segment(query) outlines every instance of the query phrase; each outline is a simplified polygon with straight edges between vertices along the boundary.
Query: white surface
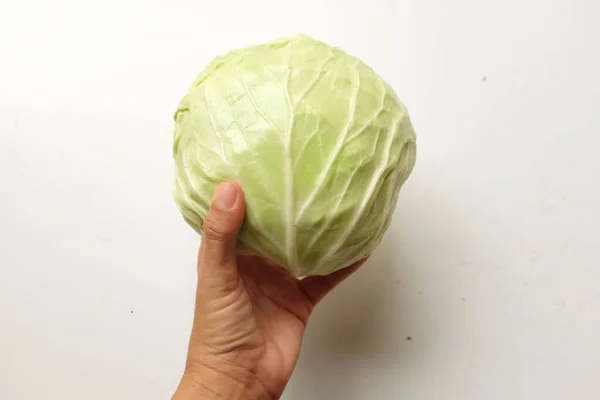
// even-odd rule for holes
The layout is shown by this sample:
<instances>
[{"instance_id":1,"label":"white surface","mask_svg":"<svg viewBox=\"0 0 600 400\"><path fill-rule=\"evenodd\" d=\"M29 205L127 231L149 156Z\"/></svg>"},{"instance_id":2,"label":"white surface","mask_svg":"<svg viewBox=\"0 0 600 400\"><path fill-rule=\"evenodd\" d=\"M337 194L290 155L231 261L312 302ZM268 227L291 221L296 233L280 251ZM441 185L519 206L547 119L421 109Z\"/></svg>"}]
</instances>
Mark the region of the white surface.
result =
<instances>
[{"instance_id":1,"label":"white surface","mask_svg":"<svg viewBox=\"0 0 600 400\"><path fill-rule=\"evenodd\" d=\"M599 3L595 0L548 1L544 0L378 0L344 8L342 0L266 1L34 1L0 0L0 399L168 399L176 386L183 363L192 313L196 236L183 222L171 198L172 167L171 154L172 113L194 78L213 56L233 48L300 31L340 46L368 62L395 87L410 109L419 136L417 168L403 190L393 226L373 260L320 305L309 326L300 363L284 399L551 400L600 398L600 177L600 105Z\"/></svg>"}]
</instances>

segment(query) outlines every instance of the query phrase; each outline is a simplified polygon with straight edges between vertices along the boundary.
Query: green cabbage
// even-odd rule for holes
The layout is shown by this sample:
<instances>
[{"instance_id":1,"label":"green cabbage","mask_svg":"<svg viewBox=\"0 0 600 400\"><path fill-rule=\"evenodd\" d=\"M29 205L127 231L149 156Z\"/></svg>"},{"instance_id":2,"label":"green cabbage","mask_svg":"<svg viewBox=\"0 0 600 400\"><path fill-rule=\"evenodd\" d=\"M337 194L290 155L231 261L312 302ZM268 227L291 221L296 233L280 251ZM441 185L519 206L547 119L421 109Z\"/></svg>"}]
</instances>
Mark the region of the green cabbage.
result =
<instances>
[{"instance_id":1,"label":"green cabbage","mask_svg":"<svg viewBox=\"0 0 600 400\"><path fill-rule=\"evenodd\" d=\"M380 242L389 225L401 187L412 171L416 155L415 134L405 107L388 84L364 63L340 50L306 36L298 35L230 52L213 60L198 77L180 104L175 115L174 154L176 177L174 196L185 219L199 234L213 194L220 180L238 181L245 193L247 213L238 241L238 253L260 255L288 269L294 276L325 275L347 266L371 254Z\"/></svg>"}]
</instances>

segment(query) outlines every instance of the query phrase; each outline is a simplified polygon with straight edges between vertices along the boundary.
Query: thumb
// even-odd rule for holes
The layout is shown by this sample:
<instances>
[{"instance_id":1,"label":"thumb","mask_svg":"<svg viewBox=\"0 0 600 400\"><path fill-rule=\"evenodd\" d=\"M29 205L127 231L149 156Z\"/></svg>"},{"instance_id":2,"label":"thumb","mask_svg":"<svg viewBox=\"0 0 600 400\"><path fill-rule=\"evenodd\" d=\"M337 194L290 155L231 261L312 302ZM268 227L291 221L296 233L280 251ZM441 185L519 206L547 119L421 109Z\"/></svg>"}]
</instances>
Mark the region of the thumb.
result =
<instances>
[{"instance_id":1,"label":"thumb","mask_svg":"<svg viewBox=\"0 0 600 400\"><path fill-rule=\"evenodd\" d=\"M198 263L199 278L220 287L229 283L237 285L238 277L236 263L236 240L243 221L245 208L242 189L236 183L225 181L218 186L212 201L209 212L203 223L202 231L203 231Z\"/></svg>"}]
</instances>

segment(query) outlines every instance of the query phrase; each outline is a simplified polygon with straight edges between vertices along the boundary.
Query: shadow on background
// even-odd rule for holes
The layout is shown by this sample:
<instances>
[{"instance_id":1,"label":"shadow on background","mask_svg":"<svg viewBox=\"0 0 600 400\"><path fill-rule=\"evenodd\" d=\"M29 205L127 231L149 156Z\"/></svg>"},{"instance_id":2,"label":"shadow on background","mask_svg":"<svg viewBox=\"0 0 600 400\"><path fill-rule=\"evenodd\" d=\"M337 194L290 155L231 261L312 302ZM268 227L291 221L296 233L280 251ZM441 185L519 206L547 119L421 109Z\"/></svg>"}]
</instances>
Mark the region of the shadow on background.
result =
<instances>
[{"instance_id":1,"label":"shadow on background","mask_svg":"<svg viewBox=\"0 0 600 400\"><path fill-rule=\"evenodd\" d=\"M396 318L399 311L393 307L397 302L400 289L400 278L398 274L397 262L391 249L394 244L387 241L375 252L367 263L332 294L319 305L308 328L308 335L317 339L306 343L304 349L308 354L312 353L320 355L343 355L361 353L384 355L394 350L381 341L381 330L390 326L389 322L390 318ZM401 331L395 334L402 335Z\"/></svg>"},{"instance_id":2,"label":"shadow on background","mask_svg":"<svg viewBox=\"0 0 600 400\"><path fill-rule=\"evenodd\" d=\"M415 344L410 328L420 316L414 302L407 299L407 291L417 293L417 289L409 288L407 280L402 278L402 266L406 262L398 256L402 253L393 239L398 236L390 233L366 264L332 293L318 306L309 323L298 368L283 399L293 400L310 398L314 400L326 399L331 400L341 399L348 400L366 398L361 395L359 385L354 378L377 377L378 371L403 368L397 362L410 366L417 355ZM427 345L421 342L419 346Z\"/></svg>"}]
</instances>

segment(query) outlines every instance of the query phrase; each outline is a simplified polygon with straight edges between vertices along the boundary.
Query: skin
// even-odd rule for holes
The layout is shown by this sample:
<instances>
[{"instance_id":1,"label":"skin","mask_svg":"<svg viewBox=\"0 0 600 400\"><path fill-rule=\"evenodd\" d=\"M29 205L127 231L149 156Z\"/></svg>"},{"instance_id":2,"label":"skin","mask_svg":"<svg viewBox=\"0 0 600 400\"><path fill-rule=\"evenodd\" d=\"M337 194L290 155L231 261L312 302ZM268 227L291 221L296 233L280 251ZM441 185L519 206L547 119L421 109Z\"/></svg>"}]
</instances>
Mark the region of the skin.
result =
<instances>
[{"instance_id":1,"label":"skin","mask_svg":"<svg viewBox=\"0 0 600 400\"><path fill-rule=\"evenodd\" d=\"M315 306L329 292L362 265L363 261L327 276L311 277L300 280L294 278L283 269L256 257L236 255L236 238L243 221L245 208L243 193L237 183L223 182L217 189L208 215L203 226L203 238L198 257L198 281L195 314L184 375L173 399L178 400L246 399L263 400L279 399L294 369L297 362L306 325Z\"/></svg>"}]
</instances>

